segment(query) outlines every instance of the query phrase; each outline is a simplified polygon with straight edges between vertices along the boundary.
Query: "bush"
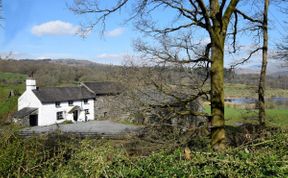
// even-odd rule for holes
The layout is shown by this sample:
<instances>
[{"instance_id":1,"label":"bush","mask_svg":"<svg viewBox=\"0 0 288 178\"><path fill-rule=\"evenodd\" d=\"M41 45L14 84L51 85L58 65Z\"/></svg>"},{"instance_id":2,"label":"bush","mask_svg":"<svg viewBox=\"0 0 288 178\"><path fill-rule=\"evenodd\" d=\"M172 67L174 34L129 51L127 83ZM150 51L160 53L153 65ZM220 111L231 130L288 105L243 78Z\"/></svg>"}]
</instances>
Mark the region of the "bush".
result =
<instances>
[{"instance_id":1,"label":"bush","mask_svg":"<svg viewBox=\"0 0 288 178\"><path fill-rule=\"evenodd\" d=\"M7 129L1 133L0 144L0 177L288 177L288 151L287 147L288 139L288 133L280 130L275 131L273 134L269 134L254 140L248 144L226 150L225 152L219 153L208 151L200 151L196 149L192 149L191 156L191 160L186 160L183 153L183 149L180 146L173 151L164 150L165 145L162 146L163 150L146 156L128 156L123 146L123 142L109 140L84 139L80 140L60 135L52 135L37 137L21 138L16 135L14 130ZM207 141L199 141L203 144ZM118 148L114 145L118 142Z\"/></svg>"},{"instance_id":2,"label":"bush","mask_svg":"<svg viewBox=\"0 0 288 178\"><path fill-rule=\"evenodd\" d=\"M67 143L66 139L62 139L56 136L50 137L45 136L37 137L24 138L18 137L16 131L7 129L1 133L0 146L0 177L42 177L46 174L56 169L61 165L62 165L72 152L72 150Z\"/></svg>"},{"instance_id":3,"label":"bush","mask_svg":"<svg viewBox=\"0 0 288 178\"><path fill-rule=\"evenodd\" d=\"M288 171L287 163L288 159L288 148L287 150L288 137L287 133L279 133L267 140L259 140L252 144L242 147L230 149L223 153L207 152L192 152L192 160L185 160L182 153L182 149L178 149L171 153L162 152L153 154L150 156L143 158L138 158L134 161L130 159L129 161L118 160L112 164L109 168L104 171L110 177L288 177Z\"/></svg>"}]
</instances>

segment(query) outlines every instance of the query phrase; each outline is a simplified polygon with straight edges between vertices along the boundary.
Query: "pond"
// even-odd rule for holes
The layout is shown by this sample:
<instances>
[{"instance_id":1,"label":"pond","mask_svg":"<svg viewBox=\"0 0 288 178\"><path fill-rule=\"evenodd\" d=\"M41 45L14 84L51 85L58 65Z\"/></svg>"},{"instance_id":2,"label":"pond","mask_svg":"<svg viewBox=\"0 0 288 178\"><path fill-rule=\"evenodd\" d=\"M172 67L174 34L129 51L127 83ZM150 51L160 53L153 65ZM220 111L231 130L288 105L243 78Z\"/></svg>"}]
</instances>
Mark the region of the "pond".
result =
<instances>
[{"instance_id":1,"label":"pond","mask_svg":"<svg viewBox=\"0 0 288 178\"><path fill-rule=\"evenodd\" d=\"M266 101L266 103L275 105L278 108L288 108L288 98L282 97L271 97L273 98L268 98L264 101ZM257 99L255 98L229 98L225 99L226 102L230 102L236 104L252 104L257 102Z\"/></svg>"}]
</instances>

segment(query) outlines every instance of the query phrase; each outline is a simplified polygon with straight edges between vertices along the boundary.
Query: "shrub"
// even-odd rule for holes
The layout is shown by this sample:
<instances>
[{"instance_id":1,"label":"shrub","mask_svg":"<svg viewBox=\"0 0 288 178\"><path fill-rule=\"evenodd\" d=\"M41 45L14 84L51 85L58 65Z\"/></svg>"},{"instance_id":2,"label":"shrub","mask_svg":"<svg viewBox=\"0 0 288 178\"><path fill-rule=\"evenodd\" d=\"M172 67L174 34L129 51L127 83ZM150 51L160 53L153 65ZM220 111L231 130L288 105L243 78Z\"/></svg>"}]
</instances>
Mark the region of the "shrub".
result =
<instances>
[{"instance_id":1,"label":"shrub","mask_svg":"<svg viewBox=\"0 0 288 178\"><path fill-rule=\"evenodd\" d=\"M15 131L7 129L1 133L0 144L0 177L288 177L288 151L287 147L288 139L288 133L285 131L278 130L271 134L267 134L244 145L234 148L230 148L224 152L220 153L212 152L207 149L206 151L200 151L196 149L192 149L191 154L191 160L186 160L182 153L183 149L179 147L172 151L165 150L165 145L162 146L163 150L146 156L128 156L121 145L117 147L114 146L117 141L86 139L79 140L61 135L51 135L38 137L22 138L18 137ZM200 142L206 143L206 140Z\"/></svg>"},{"instance_id":2,"label":"shrub","mask_svg":"<svg viewBox=\"0 0 288 178\"><path fill-rule=\"evenodd\" d=\"M65 141L54 135L52 139L47 136L24 138L17 136L17 131L7 129L1 133L0 146L0 177L43 177L46 173L57 169L59 165L63 164L67 158L67 156L71 154L71 148L67 145Z\"/></svg>"}]
</instances>

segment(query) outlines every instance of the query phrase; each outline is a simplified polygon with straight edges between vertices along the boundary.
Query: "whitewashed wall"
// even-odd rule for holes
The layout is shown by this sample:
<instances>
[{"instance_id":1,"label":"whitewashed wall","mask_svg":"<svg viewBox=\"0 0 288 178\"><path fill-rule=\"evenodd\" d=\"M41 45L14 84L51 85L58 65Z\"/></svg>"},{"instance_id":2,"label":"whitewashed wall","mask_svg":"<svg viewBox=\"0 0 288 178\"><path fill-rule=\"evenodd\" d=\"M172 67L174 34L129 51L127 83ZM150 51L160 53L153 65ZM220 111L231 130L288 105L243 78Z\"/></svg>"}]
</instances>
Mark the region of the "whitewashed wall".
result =
<instances>
[{"instance_id":1,"label":"whitewashed wall","mask_svg":"<svg viewBox=\"0 0 288 178\"><path fill-rule=\"evenodd\" d=\"M60 106L58 109L55 105L55 103L43 104L40 101L31 90L26 90L18 99L18 111L25 107L31 107L38 108L38 125L41 126L64 122L65 120L69 120L74 121L73 118L73 113L68 114L68 113L72 108L74 106L79 106L81 109L80 113L79 111L78 121L85 121L85 109L89 109L89 113L87 116L87 120L94 120L95 116L94 115L94 99L89 99L87 104L84 104L84 101L74 101L72 106L68 106L68 102L61 102ZM63 115L64 119L61 120L57 120L57 112L61 112L59 111L63 111Z\"/></svg>"},{"instance_id":2,"label":"whitewashed wall","mask_svg":"<svg viewBox=\"0 0 288 178\"><path fill-rule=\"evenodd\" d=\"M18 99L18 111L25 107L32 107L37 108L41 107L42 103L40 101L31 90L26 90Z\"/></svg>"},{"instance_id":3,"label":"whitewashed wall","mask_svg":"<svg viewBox=\"0 0 288 178\"><path fill-rule=\"evenodd\" d=\"M18 99L18 111L25 107L29 107L38 108L38 125L41 126L64 122L65 120L69 120L74 121L73 118L73 113L68 113L74 106L78 106L80 107L80 111L78 113L78 121L85 121L85 113L85 109L89 109L89 114L87 115L87 120L94 120L95 118L94 106L95 104L94 99L89 99L87 104L84 104L84 100L78 101L73 101L73 105L71 106L68 105L68 101L66 102L62 102L60 103L60 107L56 107L55 103L43 104L36 96L33 92L32 90L36 89L36 81L32 79L27 79L26 82L26 90ZM59 120L57 120L57 112L63 112L63 119Z\"/></svg>"},{"instance_id":4,"label":"whitewashed wall","mask_svg":"<svg viewBox=\"0 0 288 178\"><path fill-rule=\"evenodd\" d=\"M89 109L89 113L87 116L87 120L94 120L94 101L93 99L89 99L87 104L84 104L84 101L75 101L73 102L73 106L69 106L68 103L69 102L62 102L60 103L60 107L56 107L54 103L47 104L43 104L41 108L39 108L41 115L39 113L38 120L38 125L42 126L43 125L50 125L52 124L64 122L65 120L69 120L74 121L73 118L73 113L67 113L75 106L79 106L81 109L78 116L78 121L85 121L85 109ZM65 118L61 120L57 120L57 112L63 112L63 116Z\"/></svg>"}]
</instances>

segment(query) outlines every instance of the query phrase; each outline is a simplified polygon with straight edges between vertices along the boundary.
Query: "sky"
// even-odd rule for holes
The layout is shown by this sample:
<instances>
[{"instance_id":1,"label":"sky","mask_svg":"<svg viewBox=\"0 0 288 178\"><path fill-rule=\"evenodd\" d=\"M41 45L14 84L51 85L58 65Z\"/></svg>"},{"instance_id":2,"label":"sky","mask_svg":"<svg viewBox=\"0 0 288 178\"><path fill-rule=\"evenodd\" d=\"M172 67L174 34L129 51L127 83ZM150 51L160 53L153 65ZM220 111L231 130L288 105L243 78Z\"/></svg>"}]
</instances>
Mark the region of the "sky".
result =
<instances>
[{"instance_id":1,"label":"sky","mask_svg":"<svg viewBox=\"0 0 288 178\"><path fill-rule=\"evenodd\" d=\"M123 63L123 56L134 54L133 45L133 40L144 37L135 30L131 23L127 24L123 23L125 13L115 15L113 18L108 19L104 33L100 33L102 28L98 27L85 38L75 34L79 31L79 24L87 19L82 16L78 16L72 13L68 8L67 4L71 4L72 0L3 0L3 10L2 15L5 19L1 22L3 27L0 31L0 53L2 57L11 53L14 58L21 59L25 58L38 59L51 58L53 59L64 58L85 59L100 63L113 64L119 64ZM270 17L273 21L273 26L270 30L270 44L275 46L275 43L280 40L286 31L281 19L285 18L283 14L279 13L276 8L270 8ZM249 40L241 38L243 44L249 48ZM158 12L159 20L166 19L162 12Z\"/></svg>"},{"instance_id":2,"label":"sky","mask_svg":"<svg viewBox=\"0 0 288 178\"><path fill-rule=\"evenodd\" d=\"M64 58L87 59L102 63L115 63L119 64L122 56L128 54L133 53L131 42L134 33L132 28L124 27L120 19L112 19L110 23L106 25L106 31L102 34L100 29L96 29L93 33L91 33L85 38L75 34L79 31L79 25L84 20L83 17L78 17L69 10L67 4L71 2L66 0L3 0L3 11L2 16L5 18L3 22L3 27L0 31L0 53L5 56L11 52L14 58L31 58L36 59L51 58L55 59L60 58Z\"/></svg>"}]
</instances>

